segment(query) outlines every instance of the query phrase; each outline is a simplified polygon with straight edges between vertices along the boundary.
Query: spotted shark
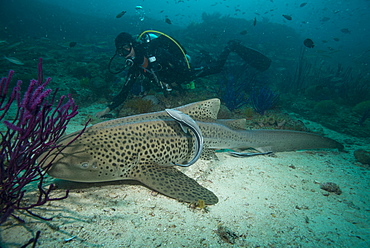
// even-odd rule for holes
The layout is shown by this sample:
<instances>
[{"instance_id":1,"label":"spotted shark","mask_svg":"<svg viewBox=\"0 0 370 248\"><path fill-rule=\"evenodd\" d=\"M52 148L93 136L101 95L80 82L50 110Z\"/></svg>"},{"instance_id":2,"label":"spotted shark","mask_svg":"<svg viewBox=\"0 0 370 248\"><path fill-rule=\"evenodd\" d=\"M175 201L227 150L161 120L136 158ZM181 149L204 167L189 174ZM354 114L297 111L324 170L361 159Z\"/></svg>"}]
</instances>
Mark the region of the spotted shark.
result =
<instances>
[{"instance_id":1,"label":"spotted shark","mask_svg":"<svg viewBox=\"0 0 370 248\"><path fill-rule=\"evenodd\" d=\"M212 205L218 203L218 198L214 193L202 186L176 168L176 165L185 166L192 164L201 156L210 154L216 150L223 149L231 149L235 151L233 155L244 157L249 154L240 152L249 148L253 148L264 154L275 152L327 148L343 150L343 146L336 141L312 133L282 130L240 130L240 124L244 121L226 121L217 120L217 116L220 106L220 99L211 99L182 106L169 110L131 116L106 121L87 127L83 133L77 132L62 137L58 142L58 147L67 146L63 149L55 149L42 157L45 163L53 163L47 172L51 177L67 180L81 182L97 182L133 179L138 181L152 189L180 201L194 203L202 200L207 204Z\"/></svg>"}]
</instances>

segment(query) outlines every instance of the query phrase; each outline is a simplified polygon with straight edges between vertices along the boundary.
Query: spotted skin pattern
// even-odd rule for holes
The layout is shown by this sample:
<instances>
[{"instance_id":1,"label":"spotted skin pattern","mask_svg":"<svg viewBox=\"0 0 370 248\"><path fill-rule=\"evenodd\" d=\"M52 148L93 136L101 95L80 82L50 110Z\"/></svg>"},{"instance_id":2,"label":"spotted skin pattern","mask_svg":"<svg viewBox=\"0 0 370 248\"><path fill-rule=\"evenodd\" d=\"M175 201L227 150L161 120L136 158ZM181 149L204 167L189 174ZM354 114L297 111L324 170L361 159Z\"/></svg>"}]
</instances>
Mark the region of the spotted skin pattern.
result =
<instances>
[{"instance_id":1,"label":"spotted skin pattern","mask_svg":"<svg viewBox=\"0 0 370 248\"><path fill-rule=\"evenodd\" d=\"M193 132L185 133L177 122L164 111L132 116L102 122L88 127L83 134L56 156L52 154L45 159L47 163L54 159L48 174L56 178L81 182L97 182L130 179L138 180L145 185L163 194L181 201L193 203L203 199L206 204L215 204L219 201L215 194L181 172L172 165L177 164L183 164L194 157L196 140ZM175 108L194 119L199 126L204 139L204 154L210 156L210 150L223 149L246 149L252 147L263 152L266 148L274 152L324 148L343 149L342 145L335 141L312 133L278 130L236 130L227 125L228 121L219 122L216 120L220 105L220 99L212 99L190 104ZM62 146L68 144L79 132L64 136L58 143ZM238 119L237 123L241 124Z\"/></svg>"},{"instance_id":2,"label":"spotted skin pattern","mask_svg":"<svg viewBox=\"0 0 370 248\"><path fill-rule=\"evenodd\" d=\"M184 133L179 124L164 111L159 112L132 116L99 123L90 127L74 142L64 150L57 158L48 173L53 177L67 180L83 182L96 182L129 179L134 179L163 194L185 202L196 202L203 199L206 204L216 204L219 200L214 193L203 187L194 180L173 167L174 163L183 164L190 160L194 155L195 139L192 132ZM214 99L197 104L186 105L176 109L180 110L197 119L212 120L216 119L220 103L218 99ZM63 138L59 144L65 144L75 137L76 132Z\"/></svg>"}]
</instances>

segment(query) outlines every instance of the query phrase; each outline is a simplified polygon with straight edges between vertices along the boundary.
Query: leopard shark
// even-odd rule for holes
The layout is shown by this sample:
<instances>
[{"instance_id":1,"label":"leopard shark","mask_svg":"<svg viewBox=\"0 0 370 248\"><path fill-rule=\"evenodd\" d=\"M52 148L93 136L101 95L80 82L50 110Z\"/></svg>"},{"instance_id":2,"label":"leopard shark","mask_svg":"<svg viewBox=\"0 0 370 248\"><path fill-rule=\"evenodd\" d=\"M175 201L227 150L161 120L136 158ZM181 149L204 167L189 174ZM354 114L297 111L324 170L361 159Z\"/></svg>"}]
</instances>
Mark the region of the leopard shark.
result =
<instances>
[{"instance_id":1,"label":"leopard shark","mask_svg":"<svg viewBox=\"0 0 370 248\"><path fill-rule=\"evenodd\" d=\"M252 130L240 129L244 120L216 120L220 107L220 100L216 98L193 103L168 110L125 117L104 121L86 128L83 133L79 131L62 137L57 143L57 148L40 156L44 164L51 164L47 171L50 176L60 179L79 182L98 182L133 179L162 194L183 202L195 203L201 200L206 204L210 205L218 203L218 198L214 193L180 171L176 166L188 166L196 162L199 157L205 158L213 152L222 149L230 149L235 151L234 155L243 156L248 153L239 152L253 147L262 154L273 152L292 151L306 149L317 149L326 148L343 150L343 145L336 141L313 133L285 130L266 130L258 129Z\"/></svg>"}]
</instances>

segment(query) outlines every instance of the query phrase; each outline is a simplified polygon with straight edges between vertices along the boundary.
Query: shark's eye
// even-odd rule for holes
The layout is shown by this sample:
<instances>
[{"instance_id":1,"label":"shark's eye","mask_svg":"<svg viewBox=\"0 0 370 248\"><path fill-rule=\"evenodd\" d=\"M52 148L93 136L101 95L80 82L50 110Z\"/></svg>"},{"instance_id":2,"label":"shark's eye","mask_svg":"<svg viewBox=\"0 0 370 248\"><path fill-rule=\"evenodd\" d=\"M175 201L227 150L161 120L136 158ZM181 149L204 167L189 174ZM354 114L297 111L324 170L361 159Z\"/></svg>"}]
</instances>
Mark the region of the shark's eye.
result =
<instances>
[{"instance_id":1,"label":"shark's eye","mask_svg":"<svg viewBox=\"0 0 370 248\"><path fill-rule=\"evenodd\" d=\"M83 168L87 168L89 166L88 162L84 162L82 163L81 164L82 169Z\"/></svg>"}]
</instances>

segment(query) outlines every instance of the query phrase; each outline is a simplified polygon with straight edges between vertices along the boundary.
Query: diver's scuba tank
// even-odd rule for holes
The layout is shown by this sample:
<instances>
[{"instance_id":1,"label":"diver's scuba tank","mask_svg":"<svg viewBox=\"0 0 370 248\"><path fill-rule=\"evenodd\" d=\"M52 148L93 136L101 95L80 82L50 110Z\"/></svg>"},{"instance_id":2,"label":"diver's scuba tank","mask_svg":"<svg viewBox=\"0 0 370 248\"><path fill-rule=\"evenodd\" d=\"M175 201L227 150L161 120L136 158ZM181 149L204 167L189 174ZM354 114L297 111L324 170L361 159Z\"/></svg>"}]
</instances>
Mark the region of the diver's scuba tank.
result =
<instances>
[{"instance_id":1,"label":"diver's scuba tank","mask_svg":"<svg viewBox=\"0 0 370 248\"><path fill-rule=\"evenodd\" d=\"M148 32L138 36L137 38L137 42L142 43L140 44L147 43L148 43L155 39L159 37L159 36L153 33L150 33Z\"/></svg>"}]
</instances>

